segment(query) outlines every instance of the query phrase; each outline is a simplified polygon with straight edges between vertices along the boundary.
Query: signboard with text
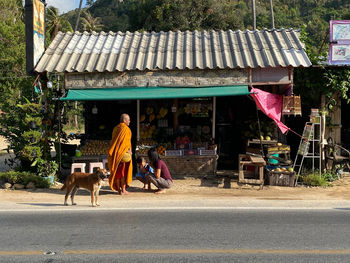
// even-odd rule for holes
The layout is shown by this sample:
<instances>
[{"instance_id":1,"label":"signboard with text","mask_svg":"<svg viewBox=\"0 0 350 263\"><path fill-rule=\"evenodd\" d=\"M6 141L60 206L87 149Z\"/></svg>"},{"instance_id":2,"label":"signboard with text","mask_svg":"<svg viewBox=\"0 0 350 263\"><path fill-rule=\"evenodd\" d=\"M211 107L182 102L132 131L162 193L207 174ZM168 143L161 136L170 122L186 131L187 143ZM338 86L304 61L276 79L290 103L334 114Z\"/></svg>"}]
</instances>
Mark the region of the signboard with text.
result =
<instances>
[{"instance_id":1,"label":"signboard with text","mask_svg":"<svg viewBox=\"0 0 350 263\"><path fill-rule=\"evenodd\" d=\"M350 20L330 20L330 35L329 58L329 63L333 65L350 65Z\"/></svg>"},{"instance_id":2,"label":"signboard with text","mask_svg":"<svg viewBox=\"0 0 350 263\"><path fill-rule=\"evenodd\" d=\"M25 0L26 28L26 65L27 73L32 74L35 66L38 62L45 51L45 0Z\"/></svg>"}]
</instances>

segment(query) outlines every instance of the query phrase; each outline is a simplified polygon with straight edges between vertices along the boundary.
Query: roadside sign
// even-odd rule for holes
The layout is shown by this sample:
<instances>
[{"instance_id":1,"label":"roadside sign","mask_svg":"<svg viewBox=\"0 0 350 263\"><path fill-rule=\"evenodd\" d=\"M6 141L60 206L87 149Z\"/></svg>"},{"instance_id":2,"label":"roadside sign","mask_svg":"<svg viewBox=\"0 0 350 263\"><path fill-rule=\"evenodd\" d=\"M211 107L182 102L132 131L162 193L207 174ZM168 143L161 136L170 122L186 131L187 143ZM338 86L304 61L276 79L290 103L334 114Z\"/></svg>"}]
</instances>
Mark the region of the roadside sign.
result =
<instances>
[{"instance_id":1,"label":"roadside sign","mask_svg":"<svg viewBox=\"0 0 350 263\"><path fill-rule=\"evenodd\" d=\"M330 35L329 58L329 63L333 65L350 65L350 20L330 20Z\"/></svg>"},{"instance_id":2,"label":"roadside sign","mask_svg":"<svg viewBox=\"0 0 350 263\"><path fill-rule=\"evenodd\" d=\"M34 67L38 62L45 50L45 0L25 0L25 15L26 37L26 69L28 74L33 74Z\"/></svg>"}]
</instances>

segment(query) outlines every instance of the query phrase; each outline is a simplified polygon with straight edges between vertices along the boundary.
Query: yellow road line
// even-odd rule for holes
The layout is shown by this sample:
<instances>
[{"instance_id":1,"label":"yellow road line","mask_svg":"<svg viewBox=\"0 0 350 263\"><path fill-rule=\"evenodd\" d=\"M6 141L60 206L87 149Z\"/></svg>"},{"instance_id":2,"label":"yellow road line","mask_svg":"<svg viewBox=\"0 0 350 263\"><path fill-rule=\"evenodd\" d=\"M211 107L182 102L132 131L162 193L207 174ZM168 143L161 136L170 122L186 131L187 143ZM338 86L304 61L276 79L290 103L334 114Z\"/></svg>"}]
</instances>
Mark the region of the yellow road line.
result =
<instances>
[{"instance_id":1,"label":"yellow road line","mask_svg":"<svg viewBox=\"0 0 350 263\"><path fill-rule=\"evenodd\" d=\"M296 249L295 250L291 249L147 249L127 249L123 250L115 249L108 250L69 250L63 251L63 254L68 255L77 255L88 254L92 255L105 254L289 254L293 255L302 254L311 254L318 255L316 254L327 255L343 255L350 254L350 249L334 249L322 250L316 249L312 250ZM4 256L39 255L43 255L45 251L0 251L0 256Z\"/></svg>"},{"instance_id":2,"label":"yellow road line","mask_svg":"<svg viewBox=\"0 0 350 263\"><path fill-rule=\"evenodd\" d=\"M4 256L9 255L11 256L16 255L43 255L44 253L44 251L0 251L0 256Z\"/></svg>"},{"instance_id":3,"label":"yellow road line","mask_svg":"<svg viewBox=\"0 0 350 263\"><path fill-rule=\"evenodd\" d=\"M307 250L275 249L212 249L160 249L140 250L136 249L132 250L131 249L119 250L112 249L110 250L69 250L62 252L65 254L320 254L325 255L350 254L350 249L321 250Z\"/></svg>"}]
</instances>

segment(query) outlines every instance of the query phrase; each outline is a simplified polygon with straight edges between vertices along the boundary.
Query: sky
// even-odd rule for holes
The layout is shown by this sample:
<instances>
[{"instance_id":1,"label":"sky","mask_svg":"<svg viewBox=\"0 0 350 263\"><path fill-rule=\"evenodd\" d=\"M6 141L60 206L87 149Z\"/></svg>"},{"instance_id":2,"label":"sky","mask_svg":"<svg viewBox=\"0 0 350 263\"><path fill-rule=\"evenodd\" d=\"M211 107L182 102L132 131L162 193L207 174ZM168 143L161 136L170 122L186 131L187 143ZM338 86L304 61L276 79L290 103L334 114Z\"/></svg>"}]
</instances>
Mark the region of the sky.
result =
<instances>
[{"instance_id":1,"label":"sky","mask_svg":"<svg viewBox=\"0 0 350 263\"><path fill-rule=\"evenodd\" d=\"M65 13L69 11L79 7L80 0L46 0L47 6L53 6L59 9L60 14ZM86 1L87 0L83 0L82 8L83 6L84 8Z\"/></svg>"}]
</instances>

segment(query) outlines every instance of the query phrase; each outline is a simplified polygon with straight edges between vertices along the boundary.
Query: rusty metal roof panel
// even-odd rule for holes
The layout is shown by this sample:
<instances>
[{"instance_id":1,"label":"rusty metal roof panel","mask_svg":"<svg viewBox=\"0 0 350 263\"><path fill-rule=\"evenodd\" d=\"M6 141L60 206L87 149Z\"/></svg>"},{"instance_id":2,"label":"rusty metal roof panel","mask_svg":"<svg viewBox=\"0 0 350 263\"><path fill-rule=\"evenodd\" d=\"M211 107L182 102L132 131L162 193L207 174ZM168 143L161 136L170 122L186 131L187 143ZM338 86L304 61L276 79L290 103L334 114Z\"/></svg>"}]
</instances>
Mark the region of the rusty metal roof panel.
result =
<instances>
[{"instance_id":1,"label":"rusty metal roof panel","mask_svg":"<svg viewBox=\"0 0 350 263\"><path fill-rule=\"evenodd\" d=\"M40 60L35 69L38 72L112 72L116 71L143 70L208 69L246 68L285 67L309 67L311 63L299 38L299 32L292 29L278 29L280 30L231 31L182 31L171 32L116 32L68 33L59 32Z\"/></svg>"}]
</instances>

